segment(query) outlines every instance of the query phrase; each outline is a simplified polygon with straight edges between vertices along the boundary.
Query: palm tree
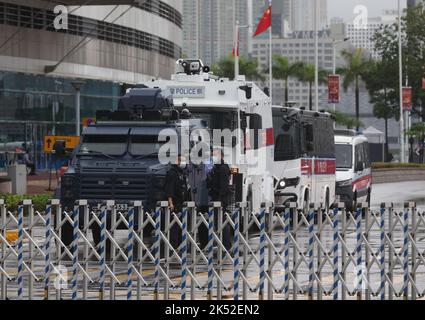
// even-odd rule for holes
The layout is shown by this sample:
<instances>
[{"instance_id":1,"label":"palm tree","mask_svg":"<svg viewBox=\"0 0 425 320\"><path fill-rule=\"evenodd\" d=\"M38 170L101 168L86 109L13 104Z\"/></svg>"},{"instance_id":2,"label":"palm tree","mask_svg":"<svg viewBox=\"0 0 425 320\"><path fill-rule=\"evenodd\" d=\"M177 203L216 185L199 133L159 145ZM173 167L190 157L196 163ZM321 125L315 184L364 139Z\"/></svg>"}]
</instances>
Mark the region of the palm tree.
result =
<instances>
[{"instance_id":1,"label":"palm tree","mask_svg":"<svg viewBox=\"0 0 425 320\"><path fill-rule=\"evenodd\" d=\"M289 100L289 92L288 85L289 77L297 75L300 67L300 62L291 63L288 58L283 56L275 55L273 58L273 77L276 79L283 80L285 84L285 105Z\"/></svg>"},{"instance_id":2,"label":"palm tree","mask_svg":"<svg viewBox=\"0 0 425 320\"><path fill-rule=\"evenodd\" d=\"M355 103L356 119L359 120L360 118L360 81L366 80L371 64L371 59L366 57L362 49L359 48L353 51L344 50L340 53L346 62L346 67L338 69L338 73L344 77L343 84L342 84L345 91L347 91L349 86L354 84L355 88ZM359 130L359 125L356 129Z\"/></svg>"},{"instance_id":3,"label":"palm tree","mask_svg":"<svg viewBox=\"0 0 425 320\"><path fill-rule=\"evenodd\" d=\"M296 71L296 75L300 81L305 82L307 82L309 86L309 109L312 110L313 108L313 85L315 81L315 65L313 64L301 62L297 64ZM319 70L319 84L322 84L327 82L327 77L329 73L325 70Z\"/></svg>"},{"instance_id":4,"label":"palm tree","mask_svg":"<svg viewBox=\"0 0 425 320\"><path fill-rule=\"evenodd\" d=\"M264 76L259 72L258 61L257 59L248 58L241 56L239 59L239 66L240 74L246 76L247 80L257 80L264 81ZM227 57L223 58L216 63L212 66L212 70L214 74L222 78L227 78L231 79L234 77L235 59L232 55Z\"/></svg>"}]
</instances>

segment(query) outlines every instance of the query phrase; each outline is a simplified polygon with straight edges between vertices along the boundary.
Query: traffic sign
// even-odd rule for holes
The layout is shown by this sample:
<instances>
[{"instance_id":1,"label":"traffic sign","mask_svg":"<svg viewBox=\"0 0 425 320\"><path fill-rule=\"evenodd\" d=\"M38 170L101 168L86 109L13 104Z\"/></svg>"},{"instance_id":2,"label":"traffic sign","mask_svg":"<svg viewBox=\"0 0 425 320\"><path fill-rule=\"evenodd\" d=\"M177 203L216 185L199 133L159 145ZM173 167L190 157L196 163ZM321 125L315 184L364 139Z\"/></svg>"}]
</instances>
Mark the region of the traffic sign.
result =
<instances>
[{"instance_id":1,"label":"traffic sign","mask_svg":"<svg viewBox=\"0 0 425 320\"><path fill-rule=\"evenodd\" d=\"M52 153L53 149L53 147L56 141L65 141L65 147L68 149L73 149L79 144L80 138L81 137L75 136L45 136L44 141L44 152L47 153Z\"/></svg>"},{"instance_id":2,"label":"traffic sign","mask_svg":"<svg viewBox=\"0 0 425 320\"><path fill-rule=\"evenodd\" d=\"M91 125L96 123L96 118L83 118L83 128L85 128Z\"/></svg>"}]
</instances>

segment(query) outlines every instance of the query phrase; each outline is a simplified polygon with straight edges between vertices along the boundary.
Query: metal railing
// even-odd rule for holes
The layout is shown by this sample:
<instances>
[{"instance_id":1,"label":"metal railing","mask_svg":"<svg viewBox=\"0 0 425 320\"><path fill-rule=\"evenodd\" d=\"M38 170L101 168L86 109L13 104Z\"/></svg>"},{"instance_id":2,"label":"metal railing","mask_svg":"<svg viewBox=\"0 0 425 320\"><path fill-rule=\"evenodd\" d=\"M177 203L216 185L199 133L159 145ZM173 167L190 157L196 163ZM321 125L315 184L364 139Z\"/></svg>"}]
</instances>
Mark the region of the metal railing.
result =
<instances>
[{"instance_id":1,"label":"metal railing","mask_svg":"<svg viewBox=\"0 0 425 320\"><path fill-rule=\"evenodd\" d=\"M304 211L292 203L281 208L265 202L259 212L249 213L246 204L240 203L233 212L223 212L220 203L212 203L208 213L198 212L194 203L188 202L180 214L170 212L166 202L159 202L155 212L144 212L142 202L135 201L126 212L117 211L115 201L106 201L100 210L93 211L85 200L77 201L73 210L68 212L63 210L58 200L51 200L44 212L35 211L30 200L23 201L16 212L10 212L0 198L0 299L235 299L332 299L336 300L361 299L419 299L425 296L425 215L418 211L414 203L407 204L400 210L395 210L392 204L383 204L379 211L370 211L366 204L360 205L354 213L346 212L342 204L337 204L329 211L314 205ZM64 239L64 229L68 227L69 243ZM8 234L17 232L18 238L11 241ZM97 232L96 243L92 234Z\"/></svg>"}]
</instances>

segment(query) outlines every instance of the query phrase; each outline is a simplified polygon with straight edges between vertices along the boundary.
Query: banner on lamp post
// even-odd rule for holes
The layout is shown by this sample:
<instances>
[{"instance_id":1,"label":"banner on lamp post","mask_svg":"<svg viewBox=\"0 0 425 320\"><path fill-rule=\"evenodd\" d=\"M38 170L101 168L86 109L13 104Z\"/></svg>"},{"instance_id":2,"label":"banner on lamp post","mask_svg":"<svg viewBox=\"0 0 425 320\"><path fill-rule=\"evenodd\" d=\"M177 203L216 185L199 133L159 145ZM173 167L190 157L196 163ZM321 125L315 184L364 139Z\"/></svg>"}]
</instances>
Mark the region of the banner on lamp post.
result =
<instances>
[{"instance_id":1,"label":"banner on lamp post","mask_svg":"<svg viewBox=\"0 0 425 320\"><path fill-rule=\"evenodd\" d=\"M403 95L403 110L406 111L411 111L412 109L412 96L413 92L412 91L412 87L403 87L403 91L402 89Z\"/></svg>"},{"instance_id":2,"label":"banner on lamp post","mask_svg":"<svg viewBox=\"0 0 425 320\"><path fill-rule=\"evenodd\" d=\"M422 79L422 89L424 89L425 91L425 77L423 78Z\"/></svg>"},{"instance_id":3,"label":"banner on lamp post","mask_svg":"<svg viewBox=\"0 0 425 320\"><path fill-rule=\"evenodd\" d=\"M329 75L328 78L328 101L331 105L332 104L340 103L340 75Z\"/></svg>"}]
</instances>

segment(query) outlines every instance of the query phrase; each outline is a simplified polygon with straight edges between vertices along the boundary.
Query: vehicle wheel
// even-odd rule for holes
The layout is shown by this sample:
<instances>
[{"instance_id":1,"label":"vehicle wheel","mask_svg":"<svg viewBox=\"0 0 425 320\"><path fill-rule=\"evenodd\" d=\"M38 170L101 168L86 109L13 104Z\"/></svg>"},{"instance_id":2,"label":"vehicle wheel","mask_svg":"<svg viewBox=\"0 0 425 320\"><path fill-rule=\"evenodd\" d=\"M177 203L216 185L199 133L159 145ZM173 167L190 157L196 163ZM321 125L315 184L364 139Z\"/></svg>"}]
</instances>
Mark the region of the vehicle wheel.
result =
<instances>
[{"instance_id":1,"label":"vehicle wheel","mask_svg":"<svg viewBox=\"0 0 425 320\"><path fill-rule=\"evenodd\" d=\"M368 208L372 207L371 206L371 189L368 190L367 200L366 200L368 204Z\"/></svg>"},{"instance_id":2,"label":"vehicle wheel","mask_svg":"<svg viewBox=\"0 0 425 320\"><path fill-rule=\"evenodd\" d=\"M310 192L306 191L304 196L303 203L303 210L304 212L308 212L310 205L309 193Z\"/></svg>"},{"instance_id":3,"label":"vehicle wheel","mask_svg":"<svg viewBox=\"0 0 425 320\"><path fill-rule=\"evenodd\" d=\"M61 190L60 188L56 188L54 192L53 199L60 199L61 195Z\"/></svg>"},{"instance_id":4,"label":"vehicle wheel","mask_svg":"<svg viewBox=\"0 0 425 320\"><path fill-rule=\"evenodd\" d=\"M352 210L351 208L352 213L354 213L355 214L357 210L357 203L358 205L357 196L357 191L354 195L353 199Z\"/></svg>"},{"instance_id":5,"label":"vehicle wheel","mask_svg":"<svg viewBox=\"0 0 425 320\"><path fill-rule=\"evenodd\" d=\"M61 229L61 241L62 241L64 245L68 247L72 242L73 236L73 229L72 225L68 222L64 223Z\"/></svg>"},{"instance_id":6,"label":"vehicle wheel","mask_svg":"<svg viewBox=\"0 0 425 320\"><path fill-rule=\"evenodd\" d=\"M326 213L329 213L330 207L330 196L329 189L326 191L325 206Z\"/></svg>"},{"instance_id":7,"label":"vehicle wheel","mask_svg":"<svg viewBox=\"0 0 425 320\"><path fill-rule=\"evenodd\" d=\"M303 213L308 217L310 205L309 193L310 192L306 191L303 200ZM298 222L302 221L301 220L301 214L299 214L298 217Z\"/></svg>"}]
</instances>

